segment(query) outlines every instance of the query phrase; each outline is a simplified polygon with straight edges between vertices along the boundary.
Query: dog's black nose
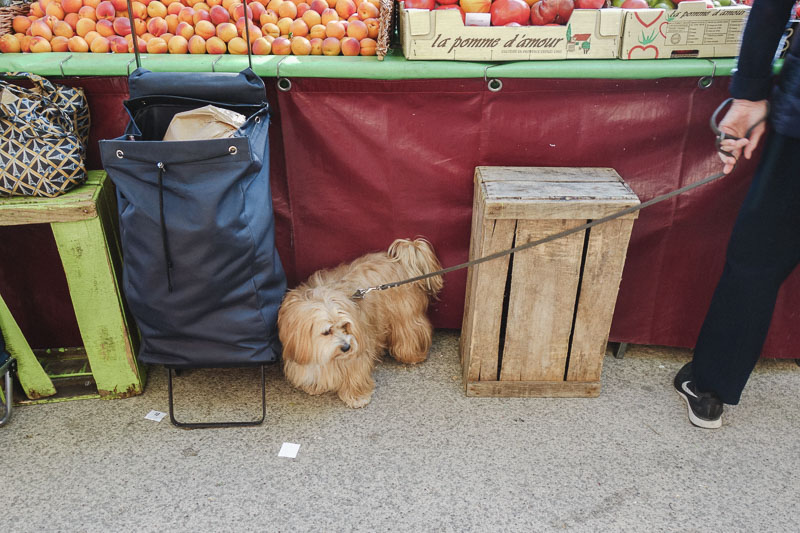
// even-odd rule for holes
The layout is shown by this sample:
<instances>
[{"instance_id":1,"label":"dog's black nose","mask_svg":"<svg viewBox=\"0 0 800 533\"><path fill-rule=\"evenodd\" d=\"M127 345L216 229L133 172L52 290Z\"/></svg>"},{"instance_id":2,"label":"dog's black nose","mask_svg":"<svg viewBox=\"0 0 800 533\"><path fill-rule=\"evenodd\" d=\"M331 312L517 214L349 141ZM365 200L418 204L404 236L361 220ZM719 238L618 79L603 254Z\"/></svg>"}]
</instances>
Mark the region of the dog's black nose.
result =
<instances>
[{"instance_id":1,"label":"dog's black nose","mask_svg":"<svg viewBox=\"0 0 800 533\"><path fill-rule=\"evenodd\" d=\"M349 351L350 347L350 343L346 343L341 346L341 350L342 352L346 352Z\"/></svg>"}]
</instances>

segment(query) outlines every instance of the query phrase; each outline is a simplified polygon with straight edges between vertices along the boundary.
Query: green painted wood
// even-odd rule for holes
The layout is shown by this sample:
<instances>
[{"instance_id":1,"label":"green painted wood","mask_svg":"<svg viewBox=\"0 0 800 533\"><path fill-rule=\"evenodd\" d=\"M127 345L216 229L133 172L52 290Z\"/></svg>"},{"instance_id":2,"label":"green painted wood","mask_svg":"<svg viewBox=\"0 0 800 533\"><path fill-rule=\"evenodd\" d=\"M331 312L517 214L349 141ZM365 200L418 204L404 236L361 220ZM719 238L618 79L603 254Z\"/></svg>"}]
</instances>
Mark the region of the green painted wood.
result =
<instances>
[{"instance_id":1,"label":"green painted wood","mask_svg":"<svg viewBox=\"0 0 800 533\"><path fill-rule=\"evenodd\" d=\"M0 225L19 225L41 223L47 223L87 219L97 217L95 198L100 181L105 173L101 171L89 171L87 177L87 181L81 186L74 189L63 195L53 198L27 197L14 197L0 198Z\"/></svg>"},{"instance_id":2,"label":"green painted wood","mask_svg":"<svg viewBox=\"0 0 800 533\"><path fill-rule=\"evenodd\" d=\"M143 392L143 377L134 353L131 331L126 324L119 287L101 219L98 217L86 220L54 223L51 226L62 261L87 356L90 362L99 394L103 397L126 397ZM104 173L95 193L94 202L99 202L105 179Z\"/></svg>"},{"instance_id":3,"label":"green painted wood","mask_svg":"<svg viewBox=\"0 0 800 533\"><path fill-rule=\"evenodd\" d=\"M31 399L38 399L53 395L57 392L50 379L42 368L4 301L0 295L0 329L2 329L6 344L7 351L17 360L17 377L27 397Z\"/></svg>"}]
</instances>

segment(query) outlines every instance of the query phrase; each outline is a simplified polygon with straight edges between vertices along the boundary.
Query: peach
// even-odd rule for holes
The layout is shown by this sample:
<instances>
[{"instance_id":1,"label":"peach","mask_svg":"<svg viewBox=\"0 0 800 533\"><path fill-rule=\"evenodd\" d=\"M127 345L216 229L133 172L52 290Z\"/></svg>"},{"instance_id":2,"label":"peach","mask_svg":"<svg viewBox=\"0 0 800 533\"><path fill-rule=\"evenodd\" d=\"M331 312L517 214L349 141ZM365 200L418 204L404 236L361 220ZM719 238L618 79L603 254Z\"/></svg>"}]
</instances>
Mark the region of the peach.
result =
<instances>
[{"instance_id":1,"label":"peach","mask_svg":"<svg viewBox=\"0 0 800 533\"><path fill-rule=\"evenodd\" d=\"M146 43L147 42L142 39L137 39L137 45L140 53L147 53ZM132 54L134 50L132 41L131 41L129 42L128 43L128 52Z\"/></svg>"},{"instance_id":2,"label":"peach","mask_svg":"<svg viewBox=\"0 0 800 533\"><path fill-rule=\"evenodd\" d=\"M65 13L77 13L82 6L84 5L82 0L61 0L61 6Z\"/></svg>"},{"instance_id":3,"label":"peach","mask_svg":"<svg viewBox=\"0 0 800 533\"><path fill-rule=\"evenodd\" d=\"M65 22L70 25L70 27L74 30L75 30L77 22L78 21L80 17L79 17L78 13L67 13L64 18L64 22Z\"/></svg>"},{"instance_id":4,"label":"peach","mask_svg":"<svg viewBox=\"0 0 800 533\"><path fill-rule=\"evenodd\" d=\"M379 9L375 5L365 0L359 4L357 8L357 12L362 21L371 18L377 18L379 15Z\"/></svg>"},{"instance_id":5,"label":"peach","mask_svg":"<svg viewBox=\"0 0 800 533\"><path fill-rule=\"evenodd\" d=\"M86 19L96 21L97 19L96 15L95 8L88 6L84 6L80 8L78 14L80 19Z\"/></svg>"},{"instance_id":6,"label":"peach","mask_svg":"<svg viewBox=\"0 0 800 533\"><path fill-rule=\"evenodd\" d=\"M274 10L268 9L259 17L259 21L262 26L267 23L271 23L275 24L279 19L278 14Z\"/></svg>"},{"instance_id":7,"label":"peach","mask_svg":"<svg viewBox=\"0 0 800 533\"><path fill-rule=\"evenodd\" d=\"M135 32L137 36L140 36L146 33L147 29L145 20L141 19L134 19L134 26Z\"/></svg>"},{"instance_id":8,"label":"peach","mask_svg":"<svg viewBox=\"0 0 800 533\"><path fill-rule=\"evenodd\" d=\"M168 32L160 35L159 37L165 41L165 43L168 43L170 39L175 35L173 33Z\"/></svg>"},{"instance_id":9,"label":"peach","mask_svg":"<svg viewBox=\"0 0 800 533\"><path fill-rule=\"evenodd\" d=\"M196 23L194 28L195 34L201 37L206 40L216 35L216 29L214 25L209 21L201 20Z\"/></svg>"},{"instance_id":10,"label":"peach","mask_svg":"<svg viewBox=\"0 0 800 533\"><path fill-rule=\"evenodd\" d=\"M68 52L68 38L63 36L54 36L50 43L52 52Z\"/></svg>"},{"instance_id":11,"label":"peach","mask_svg":"<svg viewBox=\"0 0 800 533\"><path fill-rule=\"evenodd\" d=\"M341 39L345 36L346 32L344 24L340 21L331 21L326 24L325 28L327 36L336 38Z\"/></svg>"},{"instance_id":12,"label":"peach","mask_svg":"<svg viewBox=\"0 0 800 533\"><path fill-rule=\"evenodd\" d=\"M74 36L74 31L72 27L68 23L64 21L59 21L54 25L53 32L53 36L62 36L68 39Z\"/></svg>"},{"instance_id":13,"label":"peach","mask_svg":"<svg viewBox=\"0 0 800 533\"><path fill-rule=\"evenodd\" d=\"M265 7L261 4L257 2L251 2L247 4L252 12L252 16L251 19L255 21L259 21L262 14L264 14L266 11Z\"/></svg>"},{"instance_id":14,"label":"peach","mask_svg":"<svg viewBox=\"0 0 800 533\"><path fill-rule=\"evenodd\" d=\"M157 37L164 33L168 32L168 27L167 23L165 19L161 17L152 17L147 22L147 31L154 36Z\"/></svg>"},{"instance_id":15,"label":"peach","mask_svg":"<svg viewBox=\"0 0 800 533\"><path fill-rule=\"evenodd\" d=\"M116 11L112 3L108 0L103 0L105 1L100 2L95 10L95 15L98 20L102 19L113 20L116 16Z\"/></svg>"},{"instance_id":16,"label":"peach","mask_svg":"<svg viewBox=\"0 0 800 533\"><path fill-rule=\"evenodd\" d=\"M163 18L168 14L166 6L161 2L157 0L152 0L147 6L147 12L150 17L159 17Z\"/></svg>"},{"instance_id":17,"label":"peach","mask_svg":"<svg viewBox=\"0 0 800 533\"><path fill-rule=\"evenodd\" d=\"M341 51L344 56L355 56L360 54L360 42L356 39L352 37L346 37L341 40Z\"/></svg>"},{"instance_id":18,"label":"peach","mask_svg":"<svg viewBox=\"0 0 800 533\"><path fill-rule=\"evenodd\" d=\"M165 16L165 21L167 24L167 31L174 34L177 26L180 22L177 15L173 14Z\"/></svg>"},{"instance_id":19,"label":"peach","mask_svg":"<svg viewBox=\"0 0 800 533\"><path fill-rule=\"evenodd\" d=\"M178 17L179 21L184 22L191 24L195 23L193 18L195 11L192 7L182 7L178 13Z\"/></svg>"},{"instance_id":20,"label":"peach","mask_svg":"<svg viewBox=\"0 0 800 533\"><path fill-rule=\"evenodd\" d=\"M182 10L188 7L179 2L174 2L167 5L167 15L173 14L177 16ZM195 10L192 8L188 8L190 9Z\"/></svg>"},{"instance_id":21,"label":"peach","mask_svg":"<svg viewBox=\"0 0 800 533\"><path fill-rule=\"evenodd\" d=\"M224 54L227 50L226 44L223 40L216 36L212 36L212 37L206 40L206 50L208 54Z\"/></svg>"},{"instance_id":22,"label":"peach","mask_svg":"<svg viewBox=\"0 0 800 533\"><path fill-rule=\"evenodd\" d=\"M31 36L36 37L42 37L49 41L53 37L52 30L45 20L40 18L35 21L31 24L30 31Z\"/></svg>"},{"instance_id":23,"label":"peach","mask_svg":"<svg viewBox=\"0 0 800 533\"><path fill-rule=\"evenodd\" d=\"M357 11L355 3L351 0L337 0L335 5L335 9L339 16L344 19L348 18Z\"/></svg>"},{"instance_id":24,"label":"peach","mask_svg":"<svg viewBox=\"0 0 800 533\"><path fill-rule=\"evenodd\" d=\"M215 6L210 9L209 13L210 19L213 24L218 25L226 22L230 22L230 14L226 9L221 6Z\"/></svg>"},{"instance_id":25,"label":"peach","mask_svg":"<svg viewBox=\"0 0 800 533\"><path fill-rule=\"evenodd\" d=\"M30 5L29 15L34 17L38 19L45 15L45 9L39 2L35 2Z\"/></svg>"},{"instance_id":26,"label":"peach","mask_svg":"<svg viewBox=\"0 0 800 533\"><path fill-rule=\"evenodd\" d=\"M327 8L322 12L321 17L321 24L326 25L332 21L338 21L340 18L338 14L335 10L331 8Z\"/></svg>"},{"instance_id":27,"label":"peach","mask_svg":"<svg viewBox=\"0 0 800 533\"><path fill-rule=\"evenodd\" d=\"M94 8L96 8L102 0L84 0L83 3L84 6L88 6Z\"/></svg>"},{"instance_id":28,"label":"peach","mask_svg":"<svg viewBox=\"0 0 800 533\"><path fill-rule=\"evenodd\" d=\"M291 24L292 24L294 20L288 17L280 18L277 25L280 30L280 35L288 35L290 31Z\"/></svg>"},{"instance_id":29,"label":"peach","mask_svg":"<svg viewBox=\"0 0 800 533\"><path fill-rule=\"evenodd\" d=\"M46 15L53 16L60 20L64 20L65 12L59 3L50 3L45 10Z\"/></svg>"},{"instance_id":30,"label":"peach","mask_svg":"<svg viewBox=\"0 0 800 533\"><path fill-rule=\"evenodd\" d=\"M160 54L167 53L168 49L166 41L160 37L154 37L147 41L147 52L151 54Z\"/></svg>"},{"instance_id":31,"label":"peach","mask_svg":"<svg viewBox=\"0 0 800 533\"><path fill-rule=\"evenodd\" d=\"M200 2L190 6L196 11L204 11L208 12L209 11L211 6L204 2Z\"/></svg>"},{"instance_id":32,"label":"peach","mask_svg":"<svg viewBox=\"0 0 800 533\"><path fill-rule=\"evenodd\" d=\"M280 36L281 34L279 27L275 24L271 23L267 23L262 26L262 34L265 36L270 36L274 38Z\"/></svg>"},{"instance_id":33,"label":"peach","mask_svg":"<svg viewBox=\"0 0 800 533\"><path fill-rule=\"evenodd\" d=\"M127 11L127 1L125 0L110 0L112 4L113 4L116 11Z\"/></svg>"},{"instance_id":34,"label":"peach","mask_svg":"<svg viewBox=\"0 0 800 533\"><path fill-rule=\"evenodd\" d=\"M74 36L68 40L68 50L71 52L80 53L84 53L89 51L89 46L87 42L83 38L79 36Z\"/></svg>"},{"instance_id":35,"label":"peach","mask_svg":"<svg viewBox=\"0 0 800 533\"><path fill-rule=\"evenodd\" d=\"M19 53L21 50L21 46L20 41L15 35L9 34L5 34L0 37L0 53Z\"/></svg>"},{"instance_id":36,"label":"peach","mask_svg":"<svg viewBox=\"0 0 800 533\"><path fill-rule=\"evenodd\" d=\"M140 39L146 42L150 40L150 39L154 37L153 35L147 32L144 33L140 35Z\"/></svg>"},{"instance_id":37,"label":"peach","mask_svg":"<svg viewBox=\"0 0 800 533\"><path fill-rule=\"evenodd\" d=\"M347 36L352 37L358 40L366 38L368 34L368 30L366 24L360 20L354 20L349 22L346 30Z\"/></svg>"},{"instance_id":38,"label":"peach","mask_svg":"<svg viewBox=\"0 0 800 533\"><path fill-rule=\"evenodd\" d=\"M271 46L272 48L272 53L275 55L289 55L291 51L291 43L289 39L285 37L281 36L274 39Z\"/></svg>"},{"instance_id":39,"label":"peach","mask_svg":"<svg viewBox=\"0 0 800 533\"><path fill-rule=\"evenodd\" d=\"M298 19L293 21L290 25L290 32L292 36L297 36L304 37L308 35L309 31L309 27L304 20ZM295 54L298 55L308 55L306 54Z\"/></svg>"},{"instance_id":40,"label":"peach","mask_svg":"<svg viewBox=\"0 0 800 533\"><path fill-rule=\"evenodd\" d=\"M238 36L238 31L235 25L229 22L224 23L220 24L216 27L216 36L223 40L226 43Z\"/></svg>"},{"instance_id":41,"label":"peach","mask_svg":"<svg viewBox=\"0 0 800 533\"><path fill-rule=\"evenodd\" d=\"M328 37L323 40L322 45L322 54L328 56L338 56L340 53L340 39L333 37Z\"/></svg>"},{"instance_id":42,"label":"peach","mask_svg":"<svg viewBox=\"0 0 800 533\"><path fill-rule=\"evenodd\" d=\"M270 0L266 6L267 10L274 10L276 13L280 4L287 0Z\"/></svg>"},{"instance_id":43,"label":"peach","mask_svg":"<svg viewBox=\"0 0 800 533\"><path fill-rule=\"evenodd\" d=\"M273 41L276 38L270 35L266 35L263 37L270 45L271 46Z\"/></svg>"},{"instance_id":44,"label":"peach","mask_svg":"<svg viewBox=\"0 0 800 533\"><path fill-rule=\"evenodd\" d=\"M188 50L190 54L206 54L206 42L203 38L198 35L193 35L188 41Z\"/></svg>"},{"instance_id":45,"label":"peach","mask_svg":"<svg viewBox=\"0 0 800 533\"><path fill-rule=\"evenodd\" d=\"M374 39L370 38L365 38L360 41L360 55L365 56L372 56L376 55L377 43Z\"/></svg>"},{"instance_id":46,"label":"peach","mask_svg":"<svg viewBox=\"0 0 800 533\"><path fill-rule=\"evenodd\" d=\"M130 20L126 17L117 17L113 22L113 28L116 34L123 37L131 33L131 29Z\"/></svg>"},{"instance_id":47,"label":"peach","mask_svg":"<svg viewBox=\"0 0 800 533\"><path fill-rule=\"evenodd\" d=\"M222 4L222 0L206 0L205 3L210 7L211 7Z\"/></svg>"},{"instance_id":48,"label":"peach","mask_svg":"<svg viewBox=\"0 0 800 533\"><path fill-rule=\"evenodd\" d=\"M327 36L325 26L318 24L311 27L309 31L309 38L313 40L314 38L318 38L323 39Z\"/></svg>"},{"instance_id":49,"label":"peach","mask_svg":"<svg viewBox=\"0 0 800 533\"><path fill-rule=\"evenodd\" d=\"M182 36L178 35L174 35L167 43L169 54L184 54L188 53L188 40Z\"/></svg>"},{"instance_id":50,"label":"peach","mask_svg":"<svg viewBox=\"0 0 800 533\"><path fill-rule=\"evenodd\" d=\"M31 35L24 35L23 37L19 39L20 43L20 49L22 53L29 53L30 51L30 43L33 38Z\"/></svg>"},{"instance_id":51,"label":"peach","mask_svg":"<svg viewBox=\"0 0 800 533\"><path fill-rule=\"evenodd\" d=\"M230 13L233 20L237 20L244 16L244 6L241 2L237 4L233 4L229 10L229 14ZM251 20L253 20L253 14L252 10L248 5L247 12L247 17Z\"/></svg>"},{"instance_id":52,"label":"peach","mask_svg":"<svg viewBox=\"0 0 800 533\"><path fill-rule=\"evenodd\" d=\"M329 8L328 4L326 0L311 0L309 5L311 10L315 11L321 15L324 10Z\"/></svg>"},{"instance_id":53,"label":"peach","mask_svg":"<svg viewBox=\"0 0 800 533\"><path fill-rule=\"evenodd\" d=\"M228 53L235 55L245 55L248 53L248 49L247 42L241 37L235 37L228 42Z\"/></svg>"},{"instance_id":54,"label":"peach","mask_svg":"<svg viewBox=\"0 0 800 533\"><path fill-rule=\"evenodd\" d=\"M106 53L110 52L110 42L104 36L97 35L89 44L91 52L96 53Z\"/></svg>"},{"instance_id":55,"label":"peach","mask_svg":"<svg viewBox=\"0 0 800 533\"><path fill-rule=\"evenodd\" d=\"M337 1L338 0L326 0L330 8L335 8Z\"/></svg>"},{"instance_id":56,"label":"peach","mask_svg":"<svg viewBox=\"0 0 800 533\"><path fill-rule=\"evenodd\" d=\"M298 17L302 17L305 13L306 12L310 10L310 6L306 3L305 2L297 4L297 9Z\"/></svg>"},{"instance_id":57,"label":"peach","mask_svg":"<svg viewBox=\"0 0 800 533\"><path fill-rule=\"evenodd\" d=\"M251 50L253 55L266 55L270 54L271 50L271 44L268 40L263 37L257 39L252 42Z\"/></svg>"},{"instance_id":58,"label":"peach","mask_svg":"<svg viewBox=\"0 0 800 533\"><path fill-rule=\"evenodd\" d=\"M188 41L195 34L193 25L187 22L181 21L177 26L174 33L183 37Z\"/></svg>"},{"instance_id":59,"label":"peach","mask_svg":"<svg viewBox=\"0 0 800 533\"><path fill-rule=\"evenodd\" d=\"M52 30L56 22L60 21L57 17L50 15L46 15L46 16L41 19L49 26L52 32Z\"/></svg>"},{"instance_id":60,"label":"peach","mask_svg":"<svg viewBox=\"0 0 800 533\"><path fill-rule=\"evenodd\" d=\"M377 8L380 10L381 8L381 0L366 0L369 2L373 4Z\"/></svg>"},{"instance_id":61,"label":"peach","mask_svg":"<svg viewBox=\"0 0 800 533\"><path fill-rule=\"evenodd\" d=\"M109 38L110 48L113 53L128 53L128 41L123 37L117 35Z\"/></svg>"},{"instance_id":62,"label":"peach","mask_svg":"<svg viewBox=\"0 0 800 533\"><path fill-rule=\"evenodd\" d=\"M287 17L293 19L297 17L297 8L295 4L289 1L283 1L278 7L277 11L278 15L282 18ZM274 48L274 42L273 45Z\"/></svg>"},{"instance_id":63,"label":"peach","mask_svg":"<svg viewBox=\"0 0 800 533\"><path fill-rule=\"evenodd\" d=\"M294 55L310 55L311 51L311 45L310 41L306 38L302 36L294 36L291 40L291 50Z\"/></svg>"},{"instance_id":64,"label":"peach","mask_svg":"<svg viewBox=\"0 0 800 533\"><path fill-rule=\"evenodd\" d=\"M310 55L322 55L322 46L323 38L310 38L311 50Z\"/></svg>"},{"instance_id":65,"label":"peach","mask_svg":"<svg viewBox=\"0 0 800 533\"><path fill-rule=\"evenodd\" d=\"M313 10L309 10L302 14L302 20L306 22L307 26L310 28L316 25L321 24L321 15Z\"/></svg>"},{"instance_id":66,"label":"peach","mask_svg":"<svg viewBox=\"0 0 800 533\"><path fill-rule=\"evenodd\" d=\"M92 19L84 18L77 21L76 26L76 32L78 36L83 37L89 32L95 30L96 24Z\"/></svg>"},{"instance_id":67,"label":"peach","mask_svg":"<svg viewBox=\"0 0 800 533\"><path fill-rule=\"evenodd\" d=\"M116 34L115 33L112 21L106 19L102 19L97 21L95 29L101 36L106 37L110 37Z\"/></svg>"},{"instance_id":68,"label":"peach","mask_svg":"<svg viewBox=\"0 0 800 533\"><path fill-rule=\"evenodd\" d=\"M380 23L378 19L374 18L369 18L365 20L364 19L364 23L367 27L368 31L368 37L373 39L377 39L380 29Z\"/></svg>"},{"instance_id":69,"label":"peach","mask_svg":"<svg viewBox=\"0 0 800 533\"><path fill-rule=\"evenodd\" d=\"M29 47L31 53L42 53L51 52L52 50L51 44L49 40L41 36L32 36Z\"/></svg>"},{"instance_id":70,"label":"peach","mask_svg":"<svg viewBox=\"0 0 800 533\"><path fill-rule=\"evenodd\" d=\"M193 22L196 26L199 21L210 21L210 15L208 11L200 10L195 10L193 17Z\"/></svg>"},{"instance_id":71,"label":"peach","mask_svg":"<svg viewBox=\"0 0 800 533\"><path fill-rule=\"evenodd\" d=\"M31 19L26 16L20 16L15 16L12 20L12 27L15 33L21 33L25 34L30 27L32 23Z\"/></svg>"},{"instance_id":72,"label":"peach","mask_svg":"<svg viewBox=\"0 0 800 533\"><path fill-rule=\"evenodd\" d=\"M237 3L241 3L241 0L222 0L221 4L227 11L233 4Z\"/></svg>"}]
</instances>

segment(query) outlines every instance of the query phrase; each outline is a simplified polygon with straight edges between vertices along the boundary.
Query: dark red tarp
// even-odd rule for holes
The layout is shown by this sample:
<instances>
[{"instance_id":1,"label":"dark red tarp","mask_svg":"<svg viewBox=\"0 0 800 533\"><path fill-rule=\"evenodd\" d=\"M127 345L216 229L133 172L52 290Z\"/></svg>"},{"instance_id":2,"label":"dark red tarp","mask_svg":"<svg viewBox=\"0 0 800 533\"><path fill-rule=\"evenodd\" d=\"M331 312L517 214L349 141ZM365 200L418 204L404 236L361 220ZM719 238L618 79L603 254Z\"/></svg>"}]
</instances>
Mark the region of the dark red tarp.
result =
<instances>
[{"instance_id":1,"label":"dark red tarp","mask_svg":"<svg viewBox=\"0 0 800 533\"><path fill-rule=\"evenodd\" d=\"M699 89L696 78L652 80L504 79L502 91L490 92L483 79L389 81L332 79L294 79L290 92L276 91L274 80L267 80L268 97L273 106L270 154L279 250L291 285L318 269L333 266L369 251L385 249L394 238L422 235L432 241L445 267L468 260L474 166L594 166L615 168L643 201L720 170L708 124L712 110L727 96L727 78L719 79L708 89ZM723 263L725 243L755 165L747 161L730 177L642 212L634 228L610 337L614 341L692 347ZM43 346L80 345L69 304L63 274L46 228L0 228L0 289L32 343ZM72 78L67 83L86 87L93 116L92 142L120 135L127 119L120 103L128 95L125 78ZM764 354L775 357L800 357L800 273L796 272L783 287ZM461 326L466 271L448 274L441 300L433 306L432 317L436 327L457 328ZM100 168L95 149L90 154L90 168Z\"/></svg>"}]
</instances>

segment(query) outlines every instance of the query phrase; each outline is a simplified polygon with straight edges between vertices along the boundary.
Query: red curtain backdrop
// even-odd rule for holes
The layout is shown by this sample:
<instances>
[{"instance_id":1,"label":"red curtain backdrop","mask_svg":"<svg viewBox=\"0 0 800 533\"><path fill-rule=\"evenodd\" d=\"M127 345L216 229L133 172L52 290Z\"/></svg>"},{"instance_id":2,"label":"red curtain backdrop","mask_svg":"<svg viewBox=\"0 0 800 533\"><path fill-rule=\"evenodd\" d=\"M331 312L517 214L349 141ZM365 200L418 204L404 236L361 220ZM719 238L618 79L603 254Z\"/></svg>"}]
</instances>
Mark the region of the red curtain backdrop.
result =
<instances>
[{"instance_id":1,"label":"red curtain backdrop","mask_svg":"<svg viewBox=\"0 0 800 533\"><path fill-rule=\"evenodd\" d=\"M475 166L593 166L614 168L643 201L720 171L708 122L715 107L727 96L727 78L717 79L709 89L699 89L696 78L649 80L562 80L504 79L501 91L491 92L483 79L389 81L332 79L293 79L290 91L278 91L274 79L266 79L268 98L273 107L270 135L271 172L279 250L292 286L319 268L331 267L370 251L386 249L394 238L424 236L433 243L444 266L468 260L474 172ZM610 337L612 341L692 347L722 267L726 242L755 165L746 161L729 177L643 211L634 226ZM80 345L55 247L45 227L0 228L0 289L28 337L39 347ZM72 78L61 82L86 87L93 119L89 168L101 168L95 142L120 135L128 119L120 103L128 96L125 78ZM774 357L800 357L799 272L795 272L781 291L764 355ZM457 328L461 325L466 277L464 270L447 274L441 300L430 310L436 327Z\"/></svg>"}]
</instances>

